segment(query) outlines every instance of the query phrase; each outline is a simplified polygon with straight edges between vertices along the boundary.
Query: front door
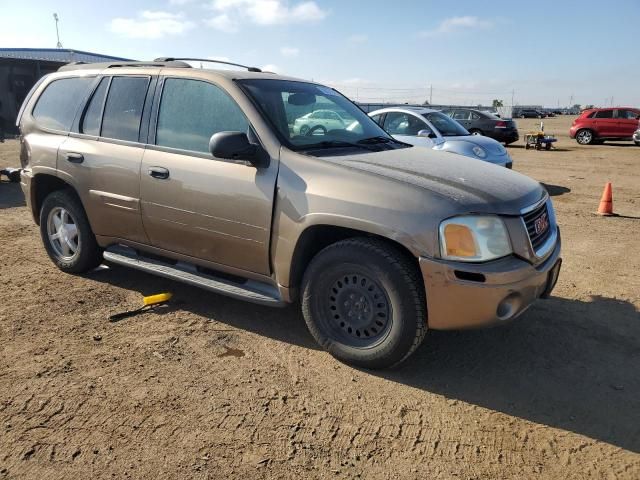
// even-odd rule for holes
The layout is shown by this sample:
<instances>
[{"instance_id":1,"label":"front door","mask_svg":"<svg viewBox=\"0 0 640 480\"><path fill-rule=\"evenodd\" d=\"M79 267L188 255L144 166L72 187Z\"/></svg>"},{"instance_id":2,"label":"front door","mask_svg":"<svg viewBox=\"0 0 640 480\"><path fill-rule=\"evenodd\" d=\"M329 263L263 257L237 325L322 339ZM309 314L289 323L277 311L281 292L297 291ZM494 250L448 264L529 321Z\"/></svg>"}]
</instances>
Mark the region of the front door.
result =
<instances>
[{"instance_id":1,"label":"front door","mask_svg":"<svg viewBox=\"0 0 640 480\"><path fill-rule=\"evenodd\" d=\"M225 131L252 131L247 119L235 101L221 88L207 81L183 78L167 78L163 81L155 131L144 154L141 171L141 195L144 227L153 246L166 250L227 266L262 274L269 274L269 245L273 201L277 170L277 159L272 159L269 167L257 169L253 166L213 157L209 151L209 139L215 133Z\"/></svg>"},{"instance_id":2,"label":"front door","mask_svg":"<svg viewBox=\"0 0 640 480\"><path fill-rule=\"evenodd\" d=\"M59 175L74 184L81 198L93 230L96 235L111 237L146 243L147 239L143 229L140 208L140 168L145 144L139 141L139 132L142 113L151 76L114 76L101 79L80 119L77 132L72 132L59 148L57 164Z\"/></svg>"},{"instance_id":3,"label":"front door","mask_svg":"<svg viewBox=\"0 0 640 480\"><path fill-rule=\"evenodd\" d=\"M383 128L396 139L416 146L421 146L431 148L435 145L435 132L433 138L417 135L421 130L428 129L432 130L424 121L414 116L404 112L390 112L385 115Z\"/></svg>"}]
</instances>

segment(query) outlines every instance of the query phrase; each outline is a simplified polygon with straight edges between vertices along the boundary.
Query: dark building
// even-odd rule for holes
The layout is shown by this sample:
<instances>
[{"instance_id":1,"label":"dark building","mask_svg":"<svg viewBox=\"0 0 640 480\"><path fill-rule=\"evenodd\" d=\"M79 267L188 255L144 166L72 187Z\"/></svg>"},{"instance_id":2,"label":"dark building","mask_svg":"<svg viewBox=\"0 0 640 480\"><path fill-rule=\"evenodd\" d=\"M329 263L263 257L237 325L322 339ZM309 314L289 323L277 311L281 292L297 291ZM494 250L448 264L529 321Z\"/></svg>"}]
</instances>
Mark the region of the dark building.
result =
<instances>
[{"instance_id":1,"label":"dark building","mask_svg":"<svg viewBox=\"0 0 640 480\"><path fill-rule=\"evenodd\" d=\"M15 121L22 102L32 87L42 76L55 71L61 66L71 62L81 62L86 63L116 61L128 61L123 58L69 49L43 49L21 48L0 48L0 116L4 122L4 127L7 133L16 133Z\"/></svg>"}]
</instances>

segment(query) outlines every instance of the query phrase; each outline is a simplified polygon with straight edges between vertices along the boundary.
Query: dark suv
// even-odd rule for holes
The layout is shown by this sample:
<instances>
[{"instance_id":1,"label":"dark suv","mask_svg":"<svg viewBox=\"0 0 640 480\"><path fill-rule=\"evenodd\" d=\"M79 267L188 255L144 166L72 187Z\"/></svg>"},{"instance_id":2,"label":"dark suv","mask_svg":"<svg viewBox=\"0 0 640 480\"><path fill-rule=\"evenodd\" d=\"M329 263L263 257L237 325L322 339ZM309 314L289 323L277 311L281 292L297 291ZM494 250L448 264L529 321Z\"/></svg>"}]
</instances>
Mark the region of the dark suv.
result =
<instances>
[{"instance_id":1,"label":"dark suv","mask_svg":"<svg viewBox=\"0 0 640 480\"><path fill-rule=\"evenodd\" d=\"M455 120L471 133L478 135L484 135L506 144L516 142L519 138L518 130L514 121L510 119L502 119L490 113L473 109L456 108L442 111Z\"/></svg>"},{"instance_id":2,"label":"dark suv","mask_svg":"<svg viewBox=\"0 0 640 480\"><path fill-rule=\"evenodd\" d=\"M584 145L597 143L601 143L606 140L632 140L635 132L639 127L640 109L630 108L603 108L584 110L576 120L574 120L569 132L571 138L575 138L578 143Z\"/></svg>"},{"instance_id":3,"label":"dark suv","mask_svg":"<svg viewBox=\"0 0 640 480\"><path fill-rule=\"evenodd\" d=\"M515 117L524 118L545 118L546 116L543 112L533 109L522 109L518 110L514 110L513 115L514 119Z\"/></svg>"}]
</instances>

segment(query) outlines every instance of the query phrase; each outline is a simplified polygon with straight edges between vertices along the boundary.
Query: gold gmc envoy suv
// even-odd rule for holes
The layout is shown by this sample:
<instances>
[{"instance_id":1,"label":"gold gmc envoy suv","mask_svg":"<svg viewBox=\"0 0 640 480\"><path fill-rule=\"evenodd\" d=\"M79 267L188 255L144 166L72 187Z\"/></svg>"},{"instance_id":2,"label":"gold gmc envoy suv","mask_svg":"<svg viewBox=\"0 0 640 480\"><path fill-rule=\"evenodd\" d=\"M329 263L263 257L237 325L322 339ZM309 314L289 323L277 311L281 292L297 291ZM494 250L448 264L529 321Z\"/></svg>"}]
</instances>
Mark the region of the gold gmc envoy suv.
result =
<instances>
[{"instance_id":1,"label":"gold gmc envoy suv","mask_svg":"<svg viewBox=\"0 0 640 480\"><path fill-rule=\"evenodd\" d=\"M127 266L262 305L280 306L299 301L308 329L321 346L342 361L369 368L385 368L402 362L420 345L428 329L457 329L487 326L515 318L538 298L548 296L556 283L560 266L560 235L549 195L538 182L515 172L463 156L415 147L393 139L353 103L332 88L233 64L237 70L192 69L187 59L161 58L153 62L70 64L43 78L27 96L18 118L21 145L22 187L49 256L63 272L83 273L105 262ZM302 117L318 119L303 131L293 126ZM322 121L328 111L339 115L345 125Z\"/></svg>"}]
</instances>

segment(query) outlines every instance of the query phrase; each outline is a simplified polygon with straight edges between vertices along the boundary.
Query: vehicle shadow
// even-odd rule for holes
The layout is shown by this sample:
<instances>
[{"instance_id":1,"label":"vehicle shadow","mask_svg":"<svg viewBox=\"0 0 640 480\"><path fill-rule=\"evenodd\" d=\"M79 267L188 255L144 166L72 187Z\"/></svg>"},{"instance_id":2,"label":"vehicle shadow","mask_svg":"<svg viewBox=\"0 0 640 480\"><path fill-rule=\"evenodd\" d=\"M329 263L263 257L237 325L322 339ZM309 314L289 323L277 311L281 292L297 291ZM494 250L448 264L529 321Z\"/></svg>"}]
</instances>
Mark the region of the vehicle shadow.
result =
<instances>
[{"instance_id":1,"label":"vehicle shadow","mask_svg":"<svg viewBox=\"0 0 640 480\"><path fill-rule=\"evenodd\" d=\"M539 301L517 321L499 328L458 332L430 332L423 346L400 369L379 373L389 380L553 427L575 432L638 453L640 449L640 374L640 312L629 302L594 295L590 302L560 298Z\"/></svg>"},{"instance_id":2,"label":"vehicle shadow","mask_svg":"<svg viewBox=\"0 0 640 480\"><path fill-rule=\"evenodd\" d=\"M640 312L629 302L594 295L590 301L555 298L537 302L516 321L493 329L447 332L429 331L425 342L411 358L395 369L376 371L361 370L363 374L378 376L387 380L549 426L574 432L635 452L640 452L640 424L637 420L640 409ZM137 291L144 296L168 290L174 294L169 306L157 313L187 311L225 325L306 348L320 350L310 335L297 306L274 308L258 306L122 267L113 266L88 274L94 280Z\"/></svg>"},{"instance_id":3,"label":"vehicle shadow","mask_svg":"<svg viewBox=\"0 0 640 480\"><path fill-rule=\"evenodd\" d=\"M25 206L25 199L19 183L15 183L4 181L0 181L0 209L5 209Z\"/></svg>"},{"instance_id":4,"label":"vehicle shadow","mask_svg":"<svg viewBox=\"0 0 640 480\"><path fill-rule=\"evenodd\" d=\"M543 183L542 184L543 186L547 191L550 196L558 196L562 195L566 193L570 193L571 189L567 187L558 185Z\"/></svg>"},{"instance_id":5,"label":"vehicle shadow","mask_svg":"<svg viewBox=\"0 0 640 480\"><path fill-rule=\"evenodd\" d=\"M604 141L606 142L601 143L600 146L625 147L629 147L638 148L638 146L632 141L628 143L623 143L608 141Z\"/></svg>"},{"instance_id":6,"label":"vehicle shadow","mask_svg":"<svg viewBox=\"0 0 640 480\"><path fill-rule=\"evenodd\" d=\"M291 305L281 308L276 308L257 305L223 296L181 283L135 270L111 264L108 268L101 267L85 275L87 278L137 292L144 296L165 292L171 292L173 296L166 308L155 309L155 313L162 315L182 311L186 311L216 322L284 342L316 350L321 350L309 333L297 306ZM140 305L123 305L120 311L127 311L138 307ZM136 321L134 317L120 320L117 323Z\"/></svg>"}]
</instances>

